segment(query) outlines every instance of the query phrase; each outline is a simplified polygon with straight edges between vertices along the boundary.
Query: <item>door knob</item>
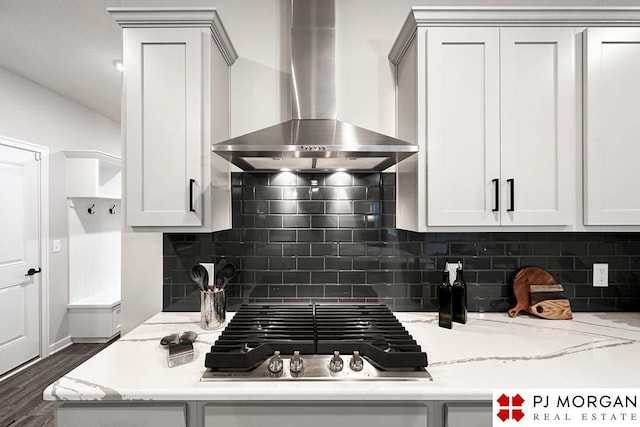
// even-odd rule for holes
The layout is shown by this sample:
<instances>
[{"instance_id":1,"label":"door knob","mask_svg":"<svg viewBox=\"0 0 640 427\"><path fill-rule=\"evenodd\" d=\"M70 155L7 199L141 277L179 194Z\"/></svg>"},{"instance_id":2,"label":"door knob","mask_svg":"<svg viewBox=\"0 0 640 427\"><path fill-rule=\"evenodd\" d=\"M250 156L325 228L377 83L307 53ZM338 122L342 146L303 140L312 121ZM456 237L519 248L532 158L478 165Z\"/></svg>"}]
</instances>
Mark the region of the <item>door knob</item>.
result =
<instances>
[{"instance_id":1,"label":"door knob","mask_svg":"<svg viewBox=\"0 0 640 427\"><path fill-rule=\"evenodd\" d=\"M38 268L37 270L33 268L30 268L25 275L26 276L32 276L37 273L39 273L41 272L41 268Z\"/></svg>"}]
</instances>

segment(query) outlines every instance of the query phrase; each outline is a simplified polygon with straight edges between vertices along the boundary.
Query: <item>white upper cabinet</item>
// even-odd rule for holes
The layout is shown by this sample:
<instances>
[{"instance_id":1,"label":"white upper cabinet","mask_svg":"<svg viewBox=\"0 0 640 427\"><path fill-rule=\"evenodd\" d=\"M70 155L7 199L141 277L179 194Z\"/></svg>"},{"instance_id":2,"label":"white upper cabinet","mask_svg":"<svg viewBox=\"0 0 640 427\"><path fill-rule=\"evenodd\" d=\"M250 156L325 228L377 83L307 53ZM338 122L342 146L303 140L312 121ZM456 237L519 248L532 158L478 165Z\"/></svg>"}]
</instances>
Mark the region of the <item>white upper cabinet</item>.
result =
<instances>
[{"instance_id":1,"label":"white upper cabinet","mask_svg":"<svg viewBox=\"0 0 640 427\"><path fill-rule=\"evenodd\" d=\"M127 181L126 204L128 225L167 226L187 225L200 226L203 222L202 201L200 196L204 182L202 163L205 147L202 131L202 36L199 30L179 28L146 28L126 31L124 49L126 120L125 124Z\"/></svg>"},{"instance_id":2,"label":"white upper cabinet","mask_svg":"<svg viewBox=\"0 0 640 427\"><path fill-rule=\"evenodd\" d=\"M427 187L427 226L468 225L500 225L500 213L492 210L496 202L492 179L500 179L500 61L499 30L494 28L429 28L426 33L427 68L426 73L426 115L417 120L426 120L426 144L421 144L420 156L426 156L427 178L421 187Z\"/></svg>"},{"instance_id":3,"label":"white upper cabinet","mask_svg":"<svg viewBox=\"0 0 640 427\"><path fill-rule=\"evenodd\" d=\"M640 225L640 192L637 188L640 178L640 168L637 163L640 158L640 28L590 28L586 30L585 69L585 108L584 145L585 225Z\"/></svg>"},{"instance_id":4,"label":"white upper cabinet","mask_svg":"<svg viewBox=\"0 0 640 427\"><path fill-rule=\"evenodd\" d=\"M418 155L398 165L398 227L418 231L427 231L430 227L489 226L555 226L572 225L574 218L576 119L574 30L569 28L430 27L418 27L415 36L398 62L398 135L421 146ZM413 105L417 114L407 114Z\"/></svg>"},{"instance_id":5,"label":"white upper cabinet","mask_svg":"<svg viewBox=\"0 0 640 427\"><path fill-rule=\"evenodd\" d=\"M237 56L214 9L186 9L114 8L109 10L123 28L123 118L126 222L127 226L150 227L165 231L215 231L231 227L230 165L210 152L211 144L229 138L229 67Z\"/></svg>"},{"instance_id":6,"label":"white upper cabinet","mask_svg":"<svg viewBox=\"0 0 640 427\"><path fill-rule=\"evenodd\" d=\"M501 84L500 132L501 146L500 158L501 186L501 225L568 225L573 223L573 211L575 207L575 197L576 111L574 30L567 28L501 28L500 32L501 48L500 74Z\"/></svg>"}]
</instances>

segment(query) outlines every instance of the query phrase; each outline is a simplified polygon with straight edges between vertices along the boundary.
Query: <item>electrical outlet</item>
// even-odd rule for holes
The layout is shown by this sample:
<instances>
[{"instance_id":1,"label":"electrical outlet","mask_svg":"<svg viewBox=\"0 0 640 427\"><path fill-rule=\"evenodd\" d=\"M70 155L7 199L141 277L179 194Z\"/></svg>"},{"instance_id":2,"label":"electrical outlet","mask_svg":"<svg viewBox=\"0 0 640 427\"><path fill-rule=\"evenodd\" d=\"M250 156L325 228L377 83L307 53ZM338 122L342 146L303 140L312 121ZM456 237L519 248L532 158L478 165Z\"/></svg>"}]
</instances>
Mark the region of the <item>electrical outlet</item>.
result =
<instances>
[{"instance_id":1,"label":"electrical outlet","mask_svg":"<svg viewBox=\"0 0 640 427\"><path fill-rule=\"evenodd\" d=\"M52 252L55 253L59 253L61 250L61 241L59 240L52 240Z\"/></svg>"},{"instance_id":2,"label":"electrical outlet","mask_svg":"<svg viewBox=\"0 0 640 427\"><path fill-rule=\"evenodd\" d=\"M593 263L593 287L608 287L608 263Z\"/></svg>"}]
</instances>

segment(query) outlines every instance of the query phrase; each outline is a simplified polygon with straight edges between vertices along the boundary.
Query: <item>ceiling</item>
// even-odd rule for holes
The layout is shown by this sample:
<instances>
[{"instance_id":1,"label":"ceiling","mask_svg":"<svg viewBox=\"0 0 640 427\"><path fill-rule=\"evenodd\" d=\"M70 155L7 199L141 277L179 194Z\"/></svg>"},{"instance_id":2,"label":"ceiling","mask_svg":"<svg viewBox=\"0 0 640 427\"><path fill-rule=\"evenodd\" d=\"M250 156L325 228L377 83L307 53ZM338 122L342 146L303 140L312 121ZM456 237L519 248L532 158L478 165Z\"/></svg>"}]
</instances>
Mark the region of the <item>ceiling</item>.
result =
<instances>
[{"instance_id":1,"label":"ceiling","mask_svg":"<svg viewBox=\"0 0 640 427\"><path fill-rule=\"evenodd\" d=\"M0 66L75 101L116 121L120 121L120 101L121 75L113 65L113 61L121 58L121 30L105 9L110 6L174 6L181 3L176 0L0 0ZM239 0L191 0L187 3L191 6L211 5L218 6L230 5ZM616 0L621 4L638 4L638 0ZM571 0L580 3L602 3L597 1L583 0ZM439 3L433 0L419 0L414 3ZM502 0L500 2L516 3L524 0Z\"/></svg>"},{"instance_id":2,"label":"ceiling","mask_svg":"<svg viewBox=\"0 0 640 427\"><path fill-rule=\"evenodd\" d=\"M116 121L120 121L120 87L121 75L111 63L121 57L121 30L104 8L108 6L119 6L121 2L112 0L0 0L0 65L12 72L63 95Z\"/></svg>"}]
</instances>

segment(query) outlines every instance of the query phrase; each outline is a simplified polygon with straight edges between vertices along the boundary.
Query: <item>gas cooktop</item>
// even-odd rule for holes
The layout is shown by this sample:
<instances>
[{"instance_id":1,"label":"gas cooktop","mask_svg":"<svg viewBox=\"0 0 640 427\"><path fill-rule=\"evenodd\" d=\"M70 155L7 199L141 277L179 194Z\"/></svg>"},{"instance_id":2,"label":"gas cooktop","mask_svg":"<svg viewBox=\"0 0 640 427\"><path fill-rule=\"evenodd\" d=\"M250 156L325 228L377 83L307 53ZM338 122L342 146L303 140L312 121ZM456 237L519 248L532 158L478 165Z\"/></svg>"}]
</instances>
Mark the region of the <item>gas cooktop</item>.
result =
<instances>
[{"instance_id":1,"label":"gas cooktop","mask_svg":"<svg viewBox=\"0 0 640 427\"><path fill-rule=\"evenodd\" d=\"M316 304L294 305L278 304L242 305L206 356L203 381L240 379L245 380L330 380L341 379L364 380L370 379L407 380L431 380L425 368L428 363L426 354L386 306L377 304Z\"/></svg>"}]
</instances>

